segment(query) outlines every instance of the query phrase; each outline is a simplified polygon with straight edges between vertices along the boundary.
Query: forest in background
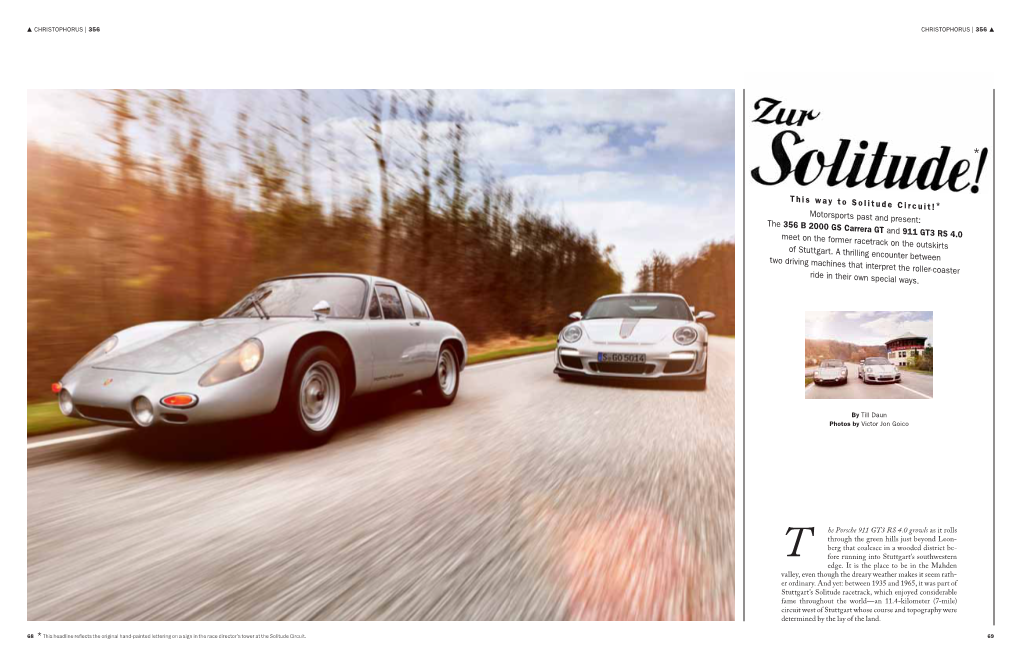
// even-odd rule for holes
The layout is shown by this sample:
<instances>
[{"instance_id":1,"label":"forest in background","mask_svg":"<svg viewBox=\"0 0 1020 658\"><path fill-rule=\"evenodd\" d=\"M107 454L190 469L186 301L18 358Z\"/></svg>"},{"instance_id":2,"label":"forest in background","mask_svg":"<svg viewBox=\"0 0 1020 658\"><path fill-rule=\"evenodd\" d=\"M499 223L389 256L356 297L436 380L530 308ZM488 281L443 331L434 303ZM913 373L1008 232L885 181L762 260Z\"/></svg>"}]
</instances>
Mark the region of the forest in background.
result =
<instances>
[{"instance_id":1,"label":"forest in background","mask_svg":"<svg viewBox=\"0 0 1020 658\"><path fill-rule=\"evenodd\" d=\"M100 134L105 153L72 153L30 142L28 146L28 400L46 397L49 388L78 358L115 331L152 320L201 319L218 315L262 279L302 272L360 272L392 277L424 296L436 316L459 326L471 342L499 335L536 335L559 331L571 311L584 309L599 295L622 291L623 277L614 263L612 246L543 209L526 191L514 189L482 162L470 158L471 118L453 108L439 109L434 91L352 92L373 160L352 171L323 116L328 112L303 91L269 93L257 103L240 103L227 135L189 91L113 91L87 94L107 115ZM639 289L682 292L691 304L718 314L710 329L715 333L734 333L733 241L706 245L700 253L672 261L656 251L649 263L658 268L650 279L642 268ZM662 274L662 260L670 261L669 278Z\"/></svg>"},{"instance_id":2,"label":"forest in background","mask_svg":"<svg viewBox=\"0 0 1020 658\"><path fill-rule=\"evenodd\" d=\"M643 262L638 274L635 292L668 292L683 295L686 301L698 311L712 311L716 318L705 323L710 333L720 335L735 335L735 244L733 240L708 242L697 253L671 259L666 253L657 250Z\"/></svg>"},{"instance_id":3,"label":"forest in background","mask_svg":"<svg viewBox=\"0 0 1020 658\"><path fill-rule=\"evenodd\" d=\"M816 365L825 359L838 359L842 361L857 362L868 357L885 357L888 351L885 345L876 345L864 346L842 341L821 339L805 339L805 366Z\"/></svg>"}]
</instances>

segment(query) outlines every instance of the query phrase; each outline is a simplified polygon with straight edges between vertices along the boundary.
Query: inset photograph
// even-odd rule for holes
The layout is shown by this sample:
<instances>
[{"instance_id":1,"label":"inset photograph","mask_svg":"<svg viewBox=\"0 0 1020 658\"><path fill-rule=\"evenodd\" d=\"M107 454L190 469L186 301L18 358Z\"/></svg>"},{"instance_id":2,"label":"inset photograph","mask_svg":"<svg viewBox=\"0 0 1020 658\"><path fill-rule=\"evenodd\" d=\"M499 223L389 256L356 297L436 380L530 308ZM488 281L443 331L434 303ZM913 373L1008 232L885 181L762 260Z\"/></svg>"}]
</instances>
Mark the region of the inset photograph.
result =
<instances>
[{"instance_id":1,"label":"inset photograph","mask_svg":"<svg viewBox=\"0 0 1020 658\"><path fill-rule=\"evenodd\" d=\"M932 399L934 375L933 362L933 311L805 311L805 399Z\"/></svg>"}]
</instances>

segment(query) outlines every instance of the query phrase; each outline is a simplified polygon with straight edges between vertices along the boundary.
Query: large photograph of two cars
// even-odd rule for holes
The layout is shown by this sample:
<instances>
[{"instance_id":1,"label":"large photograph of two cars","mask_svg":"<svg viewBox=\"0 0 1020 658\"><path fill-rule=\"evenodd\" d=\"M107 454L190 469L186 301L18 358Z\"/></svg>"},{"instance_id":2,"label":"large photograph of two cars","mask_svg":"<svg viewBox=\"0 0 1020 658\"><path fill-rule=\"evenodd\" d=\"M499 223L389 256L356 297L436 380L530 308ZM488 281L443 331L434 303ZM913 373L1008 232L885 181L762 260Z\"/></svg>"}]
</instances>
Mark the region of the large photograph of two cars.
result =
<instances>
[{"instance_id":1,"label":"large photograph of two cars","mask_svg":"<svg viewBox=\"0 0 1020 658\"><path fill-rule=\"evenodd\" d=\"M349 401L356 396L404 386L422 391L427 402L438 407L451 404L457 396L460 373L466 364L467 344L462 332L449 323L436 321L424 299L395 281L364 275L342 274L304 274L265 281L219 317L200 321L153 322L131 327L113 335L83 357L52 387L64 415L107 424L138 428L192 425L270 415L296 436L301 448L325 444L338 424Z\"/></svg>"},{"instance_id":2,"label":"large photograph of two cars","mask_svg":"<svg viewBox=\"0 0 1020 658\"><path fill-rule=\"evenodd\" d=\"M574 312L570 317L573 321L561 331L558 338L556 374L567 380L652 380L664 383L687 384L699 390L705 390L708 372L708 330L701 322L713 319L715 314L707 311L696 312L681 295L652 293L606 295L597 299L585 313Z\"/></svg>"}]
</instances>

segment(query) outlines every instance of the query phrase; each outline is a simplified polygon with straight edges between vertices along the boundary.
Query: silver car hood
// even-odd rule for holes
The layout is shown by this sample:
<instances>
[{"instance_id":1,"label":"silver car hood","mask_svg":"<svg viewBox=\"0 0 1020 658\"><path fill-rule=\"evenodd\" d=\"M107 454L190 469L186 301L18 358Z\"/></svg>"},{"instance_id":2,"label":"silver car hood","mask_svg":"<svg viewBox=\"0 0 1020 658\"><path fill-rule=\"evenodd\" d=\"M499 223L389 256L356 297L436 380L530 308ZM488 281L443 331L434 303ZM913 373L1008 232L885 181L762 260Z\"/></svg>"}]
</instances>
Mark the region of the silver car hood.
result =
<instances>
[{"instance_id":1,"label":"silver car hood","mask_svg":"<svg viewBox=\"0 0 1020 658\"><path fill-rule=\"evenodd\" d=\"M97 369L142 372L157 374L179 374L216 357L237 346L245 340L281 323L297 321L298 319L277 319L265 320L244 318L240 319L219 319L193 323L153 342L148 342L138 347L127 345L123 354L114 354L93 366Z\"/></svg>"},{"instance_id":2,"label":"silver car hood","mask_svg":"<svg viewBox=\"0 0 1020 658\"><path fill-rule=\"evenodd\" d=\"M840 367L836 367L818 368L817 371L818 374L823 377L830 376L842 376L843 367L841 365Z\"/></svg>"},{"instance_id":3,"label":"silver car hood","mask_svg":"<svg viewBox=\"0 0 1020 658\"><path fill-rule=\"evenodd\" d=\"M695 323L676 320L654 319L615 319L606 319L583 320L580 325L589 339L595 342L604 343L615 343L654 344L670 337L677 328L685 325L696 326Z\"/></svg>"}]
</instances>

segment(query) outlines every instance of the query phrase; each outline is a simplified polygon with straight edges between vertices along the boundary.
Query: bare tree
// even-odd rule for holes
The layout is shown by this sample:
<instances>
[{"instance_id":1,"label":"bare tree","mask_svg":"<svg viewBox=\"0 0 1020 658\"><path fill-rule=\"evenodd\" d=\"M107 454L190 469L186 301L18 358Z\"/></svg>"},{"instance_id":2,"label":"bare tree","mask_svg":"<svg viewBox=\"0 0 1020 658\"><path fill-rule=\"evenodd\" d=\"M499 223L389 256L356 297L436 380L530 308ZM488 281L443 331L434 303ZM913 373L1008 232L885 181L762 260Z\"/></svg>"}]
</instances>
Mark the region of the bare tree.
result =
<instances>
[{"instance_id":1,"label":"bare tree","mask_svg":"<svg viewBox=\"0 0 1020 658\"><path fill-rule=\"evenodd\" d=\"M369 122L363 133L372 145L376 158L380 182L380 220L382 231L379 270L384 276L390 274L394 223L391 212L391 205L389 167L389 154L385 129L387 122L397 119L399 112L399 96L393 91L387 93L371 90L365 90L366 104L361 108L369 115Z\"/></svg>"}]
</instances>

